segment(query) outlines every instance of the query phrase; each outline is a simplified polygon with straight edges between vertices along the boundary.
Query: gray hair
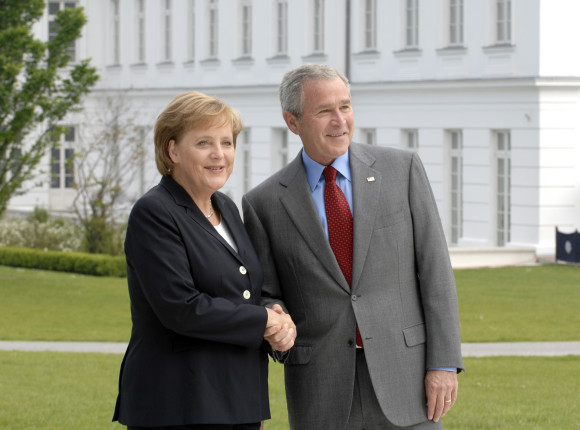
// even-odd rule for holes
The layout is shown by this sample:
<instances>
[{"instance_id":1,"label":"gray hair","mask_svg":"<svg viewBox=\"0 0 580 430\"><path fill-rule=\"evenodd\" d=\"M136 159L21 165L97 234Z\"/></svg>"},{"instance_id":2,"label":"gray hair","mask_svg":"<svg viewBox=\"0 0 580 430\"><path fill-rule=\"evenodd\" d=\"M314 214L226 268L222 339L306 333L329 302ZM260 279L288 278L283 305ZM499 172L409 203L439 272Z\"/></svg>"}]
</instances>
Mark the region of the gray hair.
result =
<instances>
[{"instance_id":1,"label":"gray hair","mask_svg":"<svg viewBox=\"0 0 580 430\"><path fill-rule=\"evenodd\" d=\"M289 111L291 114L300 119L303 112L303 87L306 82L313 80L332 80L339 78L344 82L350 97L350 85L348 79L341 73L337 70L327 65L311 64L305 64L286 73L279 88L279 95L282 108L283 111Z\"/></svg>"}]
</instances>

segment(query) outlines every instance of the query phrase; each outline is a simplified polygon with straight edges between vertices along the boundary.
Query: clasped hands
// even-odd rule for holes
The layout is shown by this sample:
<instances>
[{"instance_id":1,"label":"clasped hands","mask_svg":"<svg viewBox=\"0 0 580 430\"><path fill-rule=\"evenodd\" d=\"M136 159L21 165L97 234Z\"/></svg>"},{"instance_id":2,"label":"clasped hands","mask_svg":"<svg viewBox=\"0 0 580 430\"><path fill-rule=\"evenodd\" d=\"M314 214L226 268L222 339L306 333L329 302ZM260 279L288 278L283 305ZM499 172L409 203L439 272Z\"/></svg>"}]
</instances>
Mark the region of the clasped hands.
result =
<instances>
[{"instance_id":1,"label":"clasped hands","mask_svg":"<svg viewBox=\"0 0 580 430\"><path fill-rule=\"evenodd\" d=\"M296 327L289 314L286 314L280 305L276 304L270 308L266 308L268 316L264 338L271 346L276 351L285 352L292 348L297 334Z\"/></svg>"}]
</instances>

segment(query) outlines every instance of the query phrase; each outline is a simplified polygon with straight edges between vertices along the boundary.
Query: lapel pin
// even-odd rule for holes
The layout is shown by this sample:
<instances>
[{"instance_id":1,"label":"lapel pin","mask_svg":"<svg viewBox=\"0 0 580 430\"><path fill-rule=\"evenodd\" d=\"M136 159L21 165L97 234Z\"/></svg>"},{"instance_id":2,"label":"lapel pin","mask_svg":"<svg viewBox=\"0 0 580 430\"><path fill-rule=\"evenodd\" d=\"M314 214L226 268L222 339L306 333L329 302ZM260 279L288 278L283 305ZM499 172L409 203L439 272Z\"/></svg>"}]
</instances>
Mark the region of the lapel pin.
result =
<instances>
[{"instance_id":1,"label":"lapel pin","mask_svg":"<svg viewBox=\"0 0 580 430\"><path fill-rule=\"evenodd\" d=\"M375 177L373 176L369 177L366 178L368 182L373 182L375 181Z\"/></svg>"}]
</instances>

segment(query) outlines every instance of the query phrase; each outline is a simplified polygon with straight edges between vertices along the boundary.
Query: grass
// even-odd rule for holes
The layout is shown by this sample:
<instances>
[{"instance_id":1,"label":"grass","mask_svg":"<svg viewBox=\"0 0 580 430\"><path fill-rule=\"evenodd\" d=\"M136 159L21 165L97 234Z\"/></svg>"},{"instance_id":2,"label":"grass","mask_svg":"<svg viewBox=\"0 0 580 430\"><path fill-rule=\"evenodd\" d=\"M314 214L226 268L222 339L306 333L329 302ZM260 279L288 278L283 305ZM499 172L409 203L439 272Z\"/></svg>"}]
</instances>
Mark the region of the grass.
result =
<instances>
[{"instance_id":1,"label":"grass","mask_svg":"<svg viewBox=\"0 0 580 430\"><path fill-rule=\"evenodd\" d=\"M487 430L508 429L512 430L549 429L559 429L564 430L580 428L580 357L574 356L565 357L505 357L465 358L467 371L459 376L459 394L457 403L450 413L444 419L445 430Z\"/></svg>"},{"instance_id":2,"label":"grass","mask_svg":"<svg viewBox=\"0 0 580 430\"><path fill-rule=\"evenodd\" d=\"M551 265L459 270L455 271L459 302L462 342L549 341L565 341L580 340L580 314L577 310L577 306L580 301L580 267L576 266Z\"/></svg>"},{"instance_id":3,"label":"grass","mask_svg":"<svg viewBox=\"0 0 580 430\"><path fill-rule=\"evenodd\" d=\"M463 342L536 341L580 340L580 316L576 311L580 298L580 267L547 265L543 266L456 270ZM8 430L51 429L114 429L123 427L110 422L116 396L121 355L25 352L0 352L0 428ZM445 429L580 429L580 377L580 357L490 357L465 359L467 372L460 376L459 402L445 419ZM130 333L130 314L126 280L0 267L0 340L127 341ZM270 391L272 418L266 425L267 430L288 430L283 381L283 366L272 363L270 369Z\"/></svg>"},{"instance_id":4,"label":"grass","mask_svg":"<svg viewBox=\"0 0 580 430\"><path fill-rule=\"evenodd\" d=\"M128 341L131 327L129 302L126 279L100 277L0 266L0 340L86 341Z\"/></svg>"},{"instance_id":5,"label":"grass","mask_svg":"<svg viewBox=\"0 0 580 430\"><path fill-rule=\"evenodd\" d=\"M76 430L80 429L103 430L123 429L120 425L111 421L116 396L117 377L122 355L31 352L0 352L0 428L7 430L28 430L32 429L57 430ZM492 357L465 359L468 371L460 376L459 400L444 420L446 430L549 429L569 429L580 428L580 380L577 376L580 365L580 357ZM266 430L288 430L283 383L283 365L270 363L270 391L272 419L266 422Z\"/></svg>"},{"instance_id":6,"label":"grass","mask_svg":"<svg viewBox=\"0 0 580 430\"><path fill-rule=\"evenodd\" d=\"M579 340L580 315L573 303L580 304L580 267L555 265L486 269L465 269L455 271L459 300L462 342L545 341L558 341ZM130 315L126 279L107 278L25 269L19 269L0 266L0 339L7 340L125 341L129 339L130 332Z\"/></svg>"}]
</instances>

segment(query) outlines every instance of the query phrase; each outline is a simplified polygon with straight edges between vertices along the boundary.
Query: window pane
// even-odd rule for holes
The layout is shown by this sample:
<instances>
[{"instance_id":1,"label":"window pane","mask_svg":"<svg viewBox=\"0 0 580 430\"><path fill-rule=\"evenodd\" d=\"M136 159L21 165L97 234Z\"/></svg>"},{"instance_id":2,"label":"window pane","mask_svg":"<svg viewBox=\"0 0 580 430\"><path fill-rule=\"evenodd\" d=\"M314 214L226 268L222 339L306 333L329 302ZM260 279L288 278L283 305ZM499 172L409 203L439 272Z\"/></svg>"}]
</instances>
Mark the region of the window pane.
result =
<instances>
[{"instance_id":1,"label":"window pane","mask_svg":"<svg viewBox=\"0 0 580 430\"><path fill-rule=\"evenodd\" d=\"M60 188L60 149L56 148L51 150L51 188Z\"/></svg>"},{"instance_id":2,"label":"window pane","mask_svg":"<svg viewBox=\"0 0 580 430\"><path fill-rule=\"evenodd\" d=\"M60 6L59 2L49 2L48 7L49 15L54 15L59 11L60 7Z\"/></svg>"}]
</instances>

